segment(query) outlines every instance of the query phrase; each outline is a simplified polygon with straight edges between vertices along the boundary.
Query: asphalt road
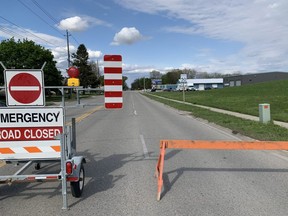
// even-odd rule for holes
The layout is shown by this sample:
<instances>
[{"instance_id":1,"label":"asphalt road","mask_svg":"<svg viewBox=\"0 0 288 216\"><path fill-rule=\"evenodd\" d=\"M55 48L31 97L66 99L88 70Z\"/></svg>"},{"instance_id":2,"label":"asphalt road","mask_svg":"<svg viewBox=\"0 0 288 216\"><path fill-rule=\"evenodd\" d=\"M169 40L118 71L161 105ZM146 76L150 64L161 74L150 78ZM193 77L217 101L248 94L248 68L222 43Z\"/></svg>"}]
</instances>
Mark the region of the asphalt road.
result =
<instances>
[{"instance_id":1,"label":"asphalt road","mask_svg":"<svg viewBox=\"0 0 288 216\"><path fill-rule=\"evenodd\" d=\"M286 152L280 151L239 151L185 150L167 150L164 172L164 188L161 201L156 202L157 186L157 180L153 177L159 153L159 140L164 139L219 140L239 140L248 138L232 135L231 132L196 119L183 112L177 111L147 98L136 92L124 92L124 108L120 110L106 110L98 108L85 118L80 117L96 107L79 108L72 111L67 110L67 116L79 117L77 125L77 146L78 154L86 157L87 163L85 167L86 174L84 194L79 199L72 197L68 186L68 202L70 210L66 211L62 210L61 184L57 182L51 183L29 183L6 185L0 185L0 215L134 215L162 215L231 215L235 216L252 215L286 216L288 211L288 180L288 156ZM49 170L57 169L57 165L44 163L43 168ZM16 169L7 165L0 169L0 174Z\"/></svg>"}]
</instances>

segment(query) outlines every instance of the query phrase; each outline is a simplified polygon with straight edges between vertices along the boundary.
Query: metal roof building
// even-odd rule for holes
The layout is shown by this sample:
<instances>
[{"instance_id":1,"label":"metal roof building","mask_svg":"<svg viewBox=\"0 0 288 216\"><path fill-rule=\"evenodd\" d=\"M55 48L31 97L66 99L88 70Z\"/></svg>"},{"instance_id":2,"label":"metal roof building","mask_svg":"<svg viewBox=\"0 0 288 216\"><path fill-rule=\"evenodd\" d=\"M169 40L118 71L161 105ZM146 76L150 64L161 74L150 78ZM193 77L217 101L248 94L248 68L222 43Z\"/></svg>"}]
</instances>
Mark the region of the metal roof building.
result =
<instances>
[{"instance_id":1,"label":"metal roof building","mask_svg":"<svg viewBox=\"0 0 288 216\"><path fill-rule=\"evenodd\" d=\"M266 82L276 80L283 80L288 79L288 73L286 72L269 72L265 73L249 74L235 76L225 77L224 80L224 86L231 86L229 87L245 85L249 84L253 84L262 82Z\"/></svg>"},{"instance_id":2,"label":"metal roof building","mask_svg":"<svg viewBox=\"0 0 288 216\"><path fill-rule=\"evenodd\" d=\"M223 78L212 78L210 79L187 79L186 83L184 84L188 87L193 87L199 90L214 89L219 88L223 88ZM178 85L180 85L182 84L180 79L179 78Z\"/></svg>"}]
</instances>

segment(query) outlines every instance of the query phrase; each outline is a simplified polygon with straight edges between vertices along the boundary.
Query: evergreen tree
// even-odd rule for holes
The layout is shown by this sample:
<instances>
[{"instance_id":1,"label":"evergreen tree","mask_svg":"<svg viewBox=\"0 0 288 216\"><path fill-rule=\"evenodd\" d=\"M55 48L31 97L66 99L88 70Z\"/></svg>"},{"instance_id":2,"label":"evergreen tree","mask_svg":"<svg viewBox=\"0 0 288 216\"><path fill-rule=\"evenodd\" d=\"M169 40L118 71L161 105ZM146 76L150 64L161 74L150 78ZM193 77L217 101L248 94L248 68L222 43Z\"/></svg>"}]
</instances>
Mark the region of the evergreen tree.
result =
<instances>
[{"instance_id":1,"label":"evergreen tree","mask_svg":"<svg viewBox=\"0 0 288 216\"><path fill-rule=\"evenodd\" d=\"M100 84L100 71L98 63L98 61L96 62L90 62L89 64L91 68L91 70L93 74L90 81L92 82L90 84L92 88L95 88L99 86Z\"/></svg>"},{"instance_id":2,"label":"evergreen tree","mask_svg":"<svg viewBox=\"0 0 288 216\"><path fill-rule=\"evenodd\" d=\"M80 85L84 87L84 88L91 87L95 84L95 82L97 79L96 74L92 72L92 70L91 66L88 61L89 57L89 55L86 48L84 44L80 44L77 50L77 52L72 54L73 61L73 65L77 67L78 67L80 73L79 75Z\"/></svg>"}]
</instances>

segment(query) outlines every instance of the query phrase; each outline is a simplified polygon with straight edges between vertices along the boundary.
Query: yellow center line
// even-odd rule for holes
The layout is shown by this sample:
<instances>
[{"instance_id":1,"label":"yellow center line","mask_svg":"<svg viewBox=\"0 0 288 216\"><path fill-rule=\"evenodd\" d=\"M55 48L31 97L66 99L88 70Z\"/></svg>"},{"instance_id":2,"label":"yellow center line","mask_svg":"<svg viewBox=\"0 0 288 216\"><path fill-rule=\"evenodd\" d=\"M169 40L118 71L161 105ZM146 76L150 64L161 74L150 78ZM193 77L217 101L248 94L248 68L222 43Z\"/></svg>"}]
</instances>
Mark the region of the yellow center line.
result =
<instances>
[{"instance_id":1,"label":"yellow center line","mask_svg":"<svg viewBox=\"0 0 288 216\"><path fill-rule=\"evenodd\" d=\"M87 112L80 116L75 119L76 123L78 123L85 119L86 118L90 115L99 110L103 108L103 106L99 106ZM72 125L72 122L68 122L68 123L65 124L67 125Z\"/></svg>"}]
</instances>

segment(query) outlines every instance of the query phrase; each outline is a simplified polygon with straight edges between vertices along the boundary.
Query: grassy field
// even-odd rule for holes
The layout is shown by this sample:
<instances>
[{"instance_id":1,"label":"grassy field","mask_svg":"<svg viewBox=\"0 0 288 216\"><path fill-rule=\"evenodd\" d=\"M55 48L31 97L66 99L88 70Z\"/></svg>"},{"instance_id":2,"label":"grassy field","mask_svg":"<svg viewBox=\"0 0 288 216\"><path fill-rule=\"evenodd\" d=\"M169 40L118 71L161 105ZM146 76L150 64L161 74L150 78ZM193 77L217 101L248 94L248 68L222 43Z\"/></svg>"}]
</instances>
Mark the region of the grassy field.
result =
<instances>
[{"instance_id":1,"label":"grassy field","mask_svg":"<svg viewBox=\"0 0 288 216\"><path fill-rule=\"evenodd\" d=\"M283 121L288 121L288 102L285 96L288 89L288 81L274 81L276 82L265 83L253 85L221 89L195 92L186 92L186 102L210 106L253 115L258 116L258 103L270 103L273 119ZM182 92L158 92L154 93L144 94L150 98L180 110L191 112L192 115L209 121L230 129L235 133L239 133L258 140L283 141L288 141L288 130L272 123L268 124L264 124L254 121L246 120L225 114L217 113L205 109L178 103L155 97L152 95L157 95L182 101Z\"/></svg>"},{"instance_id":2,"label":"grassy field","mask_svg":"<svg viewBox=\"0 0 288 216\"><path fill-rule=\"evenodd\" d=\"M288 122L288 80L283 80L281 81L276 81L243 86L230 88L218 89L204 91L186 92L186 101L191 103L209 106L238 112L252 115L259 116L258 105L262 103L270 103L271 115L272 119L282 121ZM164 97L172 98L173 99L182 101L182 92L156 92L152 94L155 94Z\"/></svg>"}]
</instances>

